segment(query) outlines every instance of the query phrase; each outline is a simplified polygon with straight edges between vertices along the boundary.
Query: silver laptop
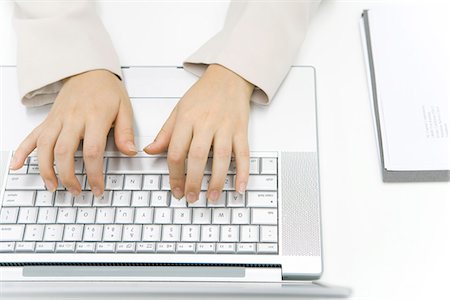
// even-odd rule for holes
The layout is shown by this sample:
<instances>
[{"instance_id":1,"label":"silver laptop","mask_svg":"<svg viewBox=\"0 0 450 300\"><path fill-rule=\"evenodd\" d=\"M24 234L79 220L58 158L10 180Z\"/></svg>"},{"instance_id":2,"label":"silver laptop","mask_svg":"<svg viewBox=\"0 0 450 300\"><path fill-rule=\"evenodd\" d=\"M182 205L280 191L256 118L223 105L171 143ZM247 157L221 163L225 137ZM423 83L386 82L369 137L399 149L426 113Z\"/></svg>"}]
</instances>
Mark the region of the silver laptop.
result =
<instances>
[{"instance_id":1,"label":"silver laptop","mask_svg":"<svg viewBox=\"0 0 450 300\"><path fill-rule=\"evenodd\" d=\"M2 186L0 197L0 291L4 295L35 293L100 292L113 295L129 293L176 294L207 294L337 296L348 296L349 289L326 286L316 283L323 271L320 211L315 83L315 70L311 67L293 67L270 106L252 105L249 129L251 155L248 191L242 196L235 191L233 160L230 166L224 190L218 202L209 204L203 191L195 204L173 200L168 182L168 170L165 155L150 156L142 152L130 159L117 152L110 137L105 155L105 194L98 198L93 197L86 179L81 152L75 157L76 174L83 188L81 195L73 198L61 185L55 193L47 192L40 177L35 154L31 155L22 169L12 172L7 169L12 152L27 133L43 120L50 106L27 109L19 104L15 67L0 67L1 100ZM177 101L198 78L179 67L139 67L123 67L123 73L135 114L136 142L140 149L152 141ZM201 190L206 190L211 170L207 164Z\"/></svg>"}]
</instances>

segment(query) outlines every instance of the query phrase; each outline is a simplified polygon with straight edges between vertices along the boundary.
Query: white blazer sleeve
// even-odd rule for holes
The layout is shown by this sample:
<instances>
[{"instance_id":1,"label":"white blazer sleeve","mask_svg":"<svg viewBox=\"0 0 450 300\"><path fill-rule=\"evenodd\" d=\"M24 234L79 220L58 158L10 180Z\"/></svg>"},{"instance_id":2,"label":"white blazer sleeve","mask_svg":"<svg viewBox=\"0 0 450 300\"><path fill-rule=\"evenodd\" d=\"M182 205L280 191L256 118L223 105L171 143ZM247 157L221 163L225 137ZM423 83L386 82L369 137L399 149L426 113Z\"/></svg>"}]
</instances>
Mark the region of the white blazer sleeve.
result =
<instances>
[{"instance_id":1,"label":"white blazer sleeve","mask_svg":"<svg viewBox=\"0 0 450 300\"><path fill-rule=\"evenodd\" d=\"M62 80L73 75L96 69L106 69L121 77L120 65L112 43L100 19L96 13L93 1L24 1L15 3L15 8L13 20L13 25L16 31L18 43L17 52L17 67L20 96L24 105L31 106L37 106L53 102L62 85Z\"/></svg>"},{"instance_id":2,"label":"white blazer sleeve","mask_svg":"<svg viewBox=\"0 0 450 300\"><path fill-rule=\"evenodd\" d=\"M228 12L223 29L214 36L184 62L184 67L189 71L200 76L209 64L220 64L236 73L257 87L252 96L252 101L261 104L268 104L275 94L288 72L294 61L299 48L304 39L311 16L321 1L298 0L284 1L254 1L232 0Z\"/></svg>"}]
</instances>

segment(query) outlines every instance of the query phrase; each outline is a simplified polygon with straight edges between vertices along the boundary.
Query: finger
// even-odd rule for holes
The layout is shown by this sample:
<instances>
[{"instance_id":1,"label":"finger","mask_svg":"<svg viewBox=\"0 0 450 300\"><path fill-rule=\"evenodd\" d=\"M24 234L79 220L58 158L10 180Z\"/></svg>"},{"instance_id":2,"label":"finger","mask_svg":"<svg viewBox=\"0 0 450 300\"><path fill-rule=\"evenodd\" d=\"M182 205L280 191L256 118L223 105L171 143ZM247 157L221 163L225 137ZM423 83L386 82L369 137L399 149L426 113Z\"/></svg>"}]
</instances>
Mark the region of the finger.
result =
<instances>
[{"instance_id":1,"label":"finger","mask_svg":"<svg viewBox=\"0 0 450 300\"><path fill-rule=\"evenodd\" d=\"M127 155L136 155L137 151L134 141L133 116L132 107L130 102L128 98L121 101L118 113L116 118L114 132L114 136L116 145L119 151Z\"/></svg>"},{"instance_id":2,"label":"finger","mask_svg":"<svg viewBox=\"0 0 450 300\"><path fill-rule=\"evenodd\" d=\"M192 127L184 125L179 126L175 126L173 133L173 137L169 145L168 154L167 158L170 176L170 183L172 192L175 197L179 199L184 196L185 184L185 160L188 152L192 137Z\"/></svg>"},{"instance_id":3,"label":"finger","mask_svg":"<svg viewBox=\"0 0 450 300\"><path fill-rule=\"evenodd\" d=\"M213 137L212 133L204 132L200 133L194 134L189 151L188 158L188 165L185 188L186 200L191 203L196 201L201 188L201 185L205 168Z\"/></svg>"},{"instance_id":4,"label":"finger","mask_svg":"<svg viewBox=\"0 0 450 300\"><path fill-rule=\"evenodd\" d=\"M80 184L75 176L74 169L74 156L79 144L82 135L83 129L80 125L76 124L77 125L69 124L65 123L61 131L55 146L54 152L55 156L56 165L61 182L72 194L77 195L81 192L81 188Z\"/></svg>"},{"instance_id":5,"label":"finger","mask_svg":"<svg viewBox=\"0 0 450 300\"><path fill-rule=\"evenodd\" d=\"M19 146L14 153L13 157L11 158L10 167L11 170L16 170L22 167L25 161L32 151L36 148L38 135L38 130L37 128L31 132L22 142Z\"/></svg>"},{"instance_id":6,"label":"finger","mask_svg":"<svg viewBox=\"0 0 450 300\"><path fill-rule=\"evenodd\" d=\"M175 125L176 115L176 106L166 121L158 134L153 142L144 148L144 151L149 154L156 154L167 151Z\"/></svg>"},{"instance_id":7,"label":"finger","mask_svg":"<svg viewBox=\"0 0 450 300\"><path fill-rule=\"evenodd\" d=\"M40 174L44 181L47 189L52 192L56 190L58 183L54 168L54 148L59 134L61 130L61 125L57 123L50 126L48 128L45 132L40 135L37 141L37 149L39 168Z\"/></svg>"},{"instance_id":8,"label":"finger","mask_svg":"<svg viewBox=\"0 0 450 300\"><path fill-rule=\"evenodd\" d=\"M95 197L98 197L102 195L104 191L103 162L103 156L106 144L107 137L109 130L109 126L103 126L97 122L90 122L86 126L83 143L83 155L87 177L89 184Z\"/></svg>"},{"instance_id":9,"label":"finger","mask_svg":"<svg viewBox=\"0 0 450 300\"><path fill-rule=\"evenodd\" d=\"M244 194L246 189L249 175L249 150L247 132L241 133L233 137L233 150L236 162L236 173L235 188L240 194Z\"/></svg>"},{"instance_id":10,"label":"finger","mask_svg":"<svg viewBox=\"0 0 450 300\"><path fill-rule=\"evenodd\" d=\"M212 175L209 183L208 190L208 200L213 201L217 201L219 198L222 191L229 167L231 158L232 146L232 141L230 135L217 133L214 138L213 147L213 154Z\"/></svg>"}]
</instances>

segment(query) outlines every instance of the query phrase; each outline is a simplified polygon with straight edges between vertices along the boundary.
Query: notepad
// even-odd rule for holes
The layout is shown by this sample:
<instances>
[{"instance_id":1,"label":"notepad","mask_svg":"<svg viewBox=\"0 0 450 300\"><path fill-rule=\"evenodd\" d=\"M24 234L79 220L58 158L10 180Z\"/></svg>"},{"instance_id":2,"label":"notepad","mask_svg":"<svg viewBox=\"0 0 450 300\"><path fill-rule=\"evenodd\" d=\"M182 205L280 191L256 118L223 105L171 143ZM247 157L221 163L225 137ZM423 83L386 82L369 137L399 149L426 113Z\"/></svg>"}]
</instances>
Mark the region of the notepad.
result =
<instances>
[{"instance_id":1,"label":"notepad","mask_svg":"<svg viewBox=\"0 0 450 300\"><path fill-rule=\"evenodd\" d=\"M363 42L369 74L371 92L384 181L448 181L450 177L450 99L449 91L450 79L449 73L450 63L449 30L450 26L447 11L436 6L428 8L420 7L406 8L376 9L364 11L362 21Z\"/></svg>"}]
</instances>

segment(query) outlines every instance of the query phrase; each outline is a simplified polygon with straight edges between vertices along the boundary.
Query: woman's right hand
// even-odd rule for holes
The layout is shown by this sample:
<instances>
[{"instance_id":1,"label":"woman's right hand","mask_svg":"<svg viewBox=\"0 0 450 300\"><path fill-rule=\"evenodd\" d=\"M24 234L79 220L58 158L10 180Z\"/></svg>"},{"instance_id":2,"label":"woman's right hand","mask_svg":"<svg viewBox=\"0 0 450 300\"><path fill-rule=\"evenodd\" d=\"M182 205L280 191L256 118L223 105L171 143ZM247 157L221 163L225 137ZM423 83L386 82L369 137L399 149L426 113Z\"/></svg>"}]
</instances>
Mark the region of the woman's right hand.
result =
<instances>
[{"instance_id":1,"label":"woman's right hand","mask_svg":"<svg viewBox=\"0 0 450 300\"><path fill-rule=\"evenodd\" d=\"M66 79L46 119L28 135L15 152L10 167L13 171L22 167L27 157L36 148L40 173L48 190L55 191L58 185L58 181L54 169L54 161L61 182L72 194L78 195L82 188L75 175L74 166L74 156L81 140L83 140L83 158L88 181L95 196L101 196L104 190L103 165L103 157L108 133L113 125L115 142L118 150L127 155L135 155L137 151L134 144L133 117L131 104L124 85L117 76L107 70L92 70Z\"/></svg>"}]
</instances>

